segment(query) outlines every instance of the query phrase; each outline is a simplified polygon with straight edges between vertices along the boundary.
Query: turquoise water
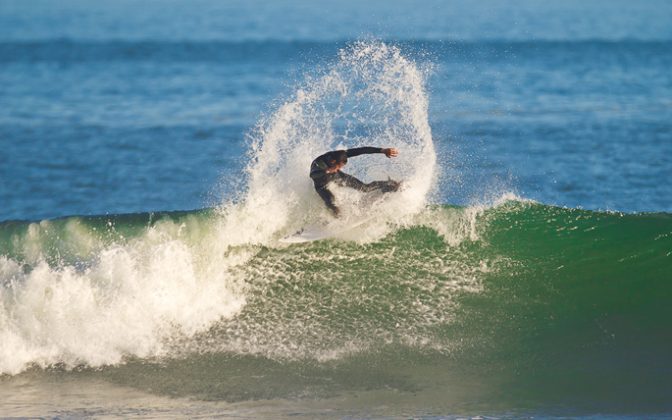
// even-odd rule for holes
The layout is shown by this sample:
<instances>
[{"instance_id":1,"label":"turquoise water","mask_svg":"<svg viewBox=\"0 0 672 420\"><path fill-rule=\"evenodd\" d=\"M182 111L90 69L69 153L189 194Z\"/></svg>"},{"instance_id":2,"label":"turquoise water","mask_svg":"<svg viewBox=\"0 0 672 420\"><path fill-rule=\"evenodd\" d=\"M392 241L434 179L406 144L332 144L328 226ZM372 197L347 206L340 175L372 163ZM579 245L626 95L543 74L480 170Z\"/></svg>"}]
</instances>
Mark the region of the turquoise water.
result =
<instances>
[{"instance_id":1,"label":"turquoise water","mask_svg":"<svg viewBox=\"0 0 672 420\"><path fill-rule=\"evenodd\" d=\"M672 262L672 101L672 9L667 2L568 2L540 5L536 2L435 2L420 8L413 3L214 2L24 2L0 0L0 367L0 416L81 417L427 417L668 417L672 411L672 337L669 329ZM367 181L390 177L404 181L402 191L382 197L336 190L345 217L333 222L306 176L311 159L329 149L364 145L398 147L398 159L369 156L352 158L345 170ZM326 226L333 239L289 246L281 239L313 223Z\"/></svg>"}]
</instances>

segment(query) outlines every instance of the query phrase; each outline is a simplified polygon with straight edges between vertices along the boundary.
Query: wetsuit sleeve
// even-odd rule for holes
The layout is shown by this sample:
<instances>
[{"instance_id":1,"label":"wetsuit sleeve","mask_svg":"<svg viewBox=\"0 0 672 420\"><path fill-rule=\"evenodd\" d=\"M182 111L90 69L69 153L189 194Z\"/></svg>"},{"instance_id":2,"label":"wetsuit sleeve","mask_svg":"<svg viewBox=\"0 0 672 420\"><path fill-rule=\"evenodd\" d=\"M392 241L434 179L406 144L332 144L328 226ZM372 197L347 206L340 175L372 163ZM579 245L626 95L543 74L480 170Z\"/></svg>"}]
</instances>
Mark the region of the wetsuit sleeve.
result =
<instances>
[{"instance_id":1,"label":"wetsuit sleeve","mask_svg":"<svg viewBox=\"0 0 672 420\"><path fill-rule=\"evenodd\" d=\"M353 157L364 154L368 154L383 153L383 148L373 147L362 147L358 148L349 149L346 151L348 157Z\"/></svg>"}]
</instances>

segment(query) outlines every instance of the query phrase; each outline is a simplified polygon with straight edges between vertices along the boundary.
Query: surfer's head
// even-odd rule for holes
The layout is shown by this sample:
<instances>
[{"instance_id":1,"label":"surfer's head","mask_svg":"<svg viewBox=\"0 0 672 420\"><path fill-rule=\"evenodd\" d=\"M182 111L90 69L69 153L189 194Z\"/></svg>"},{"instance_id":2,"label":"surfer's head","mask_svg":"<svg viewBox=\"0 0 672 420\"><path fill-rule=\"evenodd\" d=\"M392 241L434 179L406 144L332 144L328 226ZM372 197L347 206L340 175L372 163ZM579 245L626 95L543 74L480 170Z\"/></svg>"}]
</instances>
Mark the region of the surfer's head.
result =
<instances>
[{"instance_id":1,"label":"surfer's head","mask_svg":"<svg viewBox=\"0 0 672 420\"><path fill-rule=\"evenodd\" d=\"M330 152L325 156L325 160L328 166L327 173L334 173L340 170L346 164L348 159L347 156L347 152L343 150L334 151Z\"/></svg>"}]
</instances>

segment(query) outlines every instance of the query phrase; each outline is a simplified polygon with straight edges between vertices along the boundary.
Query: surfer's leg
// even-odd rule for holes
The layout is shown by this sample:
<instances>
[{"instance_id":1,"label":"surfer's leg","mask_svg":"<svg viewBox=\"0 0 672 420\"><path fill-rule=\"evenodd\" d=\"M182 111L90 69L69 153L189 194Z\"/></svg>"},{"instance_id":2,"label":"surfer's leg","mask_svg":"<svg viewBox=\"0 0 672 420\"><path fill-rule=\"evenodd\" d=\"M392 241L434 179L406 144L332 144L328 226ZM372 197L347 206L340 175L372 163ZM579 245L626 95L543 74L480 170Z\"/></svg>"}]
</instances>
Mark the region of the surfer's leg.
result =
<instances>
[{"instance_id":1,"label":"surfer's leg","mask_svg":"<svg viewBox=\"0 0 672 420\"><path fill-rule=\"evenodd\" d=\"M319 196L322 198L326 205L332 212L335 216L339 216L340 211L336 205L335 207L334 200L334 195L327 189L326 185L320 186L315 185L315 189Z\"/></svg>"},{"instance_id":2,"label":"surfer's leg","mask_svg":"<svg viewBox=\"0 0 672 420\"><path fill-rule=\"evenodd\" d=\"M399 190L400 183L394 180L380 181L374 181L370 183L364 183L355 177L339 171L338 176L338 180L339 184L365 192L377 191L386 192L391 192Z\"/></svg>"},{"instance_id":3,"label":"surfer's leg","mask_svg":"<svg viewBox=\"0 0 672 420\"><path fill-rule=\"evenodd\" d=\"M393 192L398 190L400 186L399 182L392 180L388 180L386 181L374 181L365 185L364 191L375 191L377 190L385 193L388 192Z\"/></svg>"},{"instance_id":4,"label":"surfer's leg","mask_svg":"<svg viewBox=\"0 0 672 420\"><path fill-rule=\"evenodd\" d=\"M338 176L337 182L341 185L349 187L358 190L362 191L366 191L366 184L361 181L353 176L339 171Z\"/></svg>"}]
</instances>

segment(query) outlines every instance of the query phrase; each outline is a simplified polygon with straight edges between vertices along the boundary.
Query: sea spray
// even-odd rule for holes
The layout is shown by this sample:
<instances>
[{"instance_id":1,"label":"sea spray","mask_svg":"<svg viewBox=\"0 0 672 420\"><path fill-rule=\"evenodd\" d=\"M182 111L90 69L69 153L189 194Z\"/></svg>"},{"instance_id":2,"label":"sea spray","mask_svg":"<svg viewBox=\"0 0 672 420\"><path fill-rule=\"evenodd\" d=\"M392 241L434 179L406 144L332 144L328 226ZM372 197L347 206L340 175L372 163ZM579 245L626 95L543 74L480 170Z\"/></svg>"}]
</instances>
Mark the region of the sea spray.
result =
<instances>
[{"instance_id":1,"label":"sea spray","mask_svg":"<svg viewBox=\"0 0 672 420\"><path fill-rule=\"evenodd\" d=\"M397 47L378 42L357 42L341 50L337 61L317 75L309 78L276 112L262 120L251 135L252 162L248 168L249 185L243 206L245 216L258 223L255 240L263 240L278 232L286 234L320 218L330 217L313 189L308 170L312 159L330 150L364 146L395 147L400 151L399 157L388 161L381 155L359 156L344 169L366 182L389 177L401 181L403 186L399 193L389 195L377 202L373 209L379 227L390 223L398 224L423 208L435 180L435 152L428 120L428 101L425 89L425 77L416 64L403 56ZM346 220L363 216L357 205L361 197L351 191L340 191L337 200L345 210Z\"/></svg>"}]
</instances>

